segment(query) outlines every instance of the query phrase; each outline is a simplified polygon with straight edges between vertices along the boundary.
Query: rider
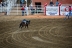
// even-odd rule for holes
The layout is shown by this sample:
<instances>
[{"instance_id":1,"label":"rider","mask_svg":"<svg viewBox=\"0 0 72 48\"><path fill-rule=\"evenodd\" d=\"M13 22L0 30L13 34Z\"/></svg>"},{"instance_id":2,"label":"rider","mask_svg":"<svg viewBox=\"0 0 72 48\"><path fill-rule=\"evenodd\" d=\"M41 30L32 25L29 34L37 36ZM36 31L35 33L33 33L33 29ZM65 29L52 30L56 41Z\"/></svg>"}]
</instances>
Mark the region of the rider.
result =
<instances>
[{"instance_id":1,"label":"rider","mask_svg":"<svg viewBox=\"0 0 72 48\"><path fill-rule=\"evenodd\" d=\"M26 25L27 20L25 19L23 19L22 23L23 21Z\"/></svg>"}]
</instances>

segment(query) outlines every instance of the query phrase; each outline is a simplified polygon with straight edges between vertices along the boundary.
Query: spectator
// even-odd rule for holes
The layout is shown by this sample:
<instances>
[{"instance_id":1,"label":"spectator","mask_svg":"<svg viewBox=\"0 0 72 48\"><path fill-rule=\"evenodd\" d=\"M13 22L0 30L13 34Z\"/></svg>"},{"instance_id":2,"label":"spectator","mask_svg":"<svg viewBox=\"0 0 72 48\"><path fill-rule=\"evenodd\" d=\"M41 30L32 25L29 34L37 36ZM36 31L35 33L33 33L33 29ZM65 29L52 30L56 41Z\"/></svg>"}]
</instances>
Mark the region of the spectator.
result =
<instances>
[{"instance_id":1,"label":"spectator","mask_svg":"<svg viewBox=\"0 0 72 48\"><path fill-rule=\"evenodd\" d=\"M2 3L1 1L0 8L0 12L4 11L3 10Z\"/></svg>"},{"instance_id":2,"label":"spectator","mask_svg":"<svg viewBox=\"0 0 72 48\"><path fill-rule=\"evenodd\" d=\"M8 2L5 2L5 6L8 6Z\"/></svg>"},{"instance_id":3,"label":"spectator","mask_svg":"<svg viewBox=\"0 0 72 48\"><path fill-rule=\"evenodd\" d=\"M1 3L0 6L1 8Z\"/></svg>"},{"instance_id":4,"label":"spectator","mask_svg":"<svg viewBox=\"0 0 72 48\"><path fill-rule=\"evenodd\" d=\"M22 12L22 16L24 16L24 10L25 10L24 6L21 8Z\"/></svg>"},{"instance_id":5,"label":"spectator","mask_svg":"<svg viewBox=\"0 0 72 48\"><path fill-rule=\"evenodd\" d=\"M26 15L28 15L28 7L26 5L25 8Z\"/></svg>"},{"instance_id":6,"label":"spectator","mask_svg":"<svg viewBox=\"0 0 72 48\"><path fill-rule=\"evenodd\" d=\"M56 2L56 6L60 5L59 4L58 0Z\"/></svg>"},{"instance_id":7,"label":"spectator","mask_svg":"<svg viewBox=\"0 0 72 48\"><path fill-rule=\"evenodd\" d=\"M22 7L24 3L24 0L20 0L20 6Z\"/></svg>"},{"instance_id":8,"label":"spectator","mask_svg":"<svg viewBox=\"0 0 72 48\"><path fill-rule=\"evenodd\" d=\"M34 9L32 5L30 5L31 15L35 14L34 13Z\"/></svg>"},{"instance_id":9,"label":"spectator","mask_svg":"<svg viewBox=\"0 0 72 48\"><path fill-rule=\"evenodd\" d=\"M69 6L69 16L71 16L71 6Z\"/></svg>"},{"instance_id":10,"label":"spectator","mask_svg":"<svg viewBox=\"0 0 72 48\"><path fill-rule=\"evenodd\" d=\"M2 6L5 6L5 4L6 3L2 2Z\"/></svg>"},{"instance_id":11,"label":"spectator","mask_svg":"<svg viewBox=\"0 0 72 48\"><path fill-rule=\"evenodd\" d=\"M51 6L55 5L54 4L52 0L51 0L49 4Z\"/></svg>"},{"instance_id":12,"label":"spectator","mask_svg":"<svg viewBox=\"0 0 72 48\"><path fill-rule=\"evenodd\" d=\"M2 3L1 1L1 5L2 7Z\"/></svg>"},{"instance_id":13,"label":"spectator","mask_svg":"<svg viewBox=\"0 0 72 48\"><path fill-rule=\"evenodd\" d=\"M69 20L69 16L71 16L72 15L71 11L71 9L72 11L71 6L67 7L69 8L68 11L70 12L66 12L66 18L67 16ZM65 10L67 11L66 8Z\"/></svg>"}]
</instances>

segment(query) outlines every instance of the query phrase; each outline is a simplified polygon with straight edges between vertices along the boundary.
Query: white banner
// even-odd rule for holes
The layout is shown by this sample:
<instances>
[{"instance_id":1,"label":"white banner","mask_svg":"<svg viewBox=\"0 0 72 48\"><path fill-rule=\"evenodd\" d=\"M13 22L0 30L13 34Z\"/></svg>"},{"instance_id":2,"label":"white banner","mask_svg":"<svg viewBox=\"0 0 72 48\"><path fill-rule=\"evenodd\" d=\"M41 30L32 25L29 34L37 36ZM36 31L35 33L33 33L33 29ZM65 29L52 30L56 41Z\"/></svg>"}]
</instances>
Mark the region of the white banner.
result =
<instances>
[{"instance_id":1,"label":"white banner","mask_svg":"<svg viewBox=\"0 0 72 48\"><path fill-rule=\"evenodd\" d=\"M69 13L69 6L60 6L60 15L68 15ZM66 10L66 11L65 12L65 10Z\"/></svg>"},{"instance_id":2,"label":"white banner","mask_svg":"<svg viewBox=\"0 0 72 48\"><path fill-rule=\"evenodd\" d=\"M25 0L26 2L28 1L26 0Z\"/></svg>"},{"instance_id":3,"label":"white banner","mask_svg":"<svg viewBox=\"0 0 72 48\"><path fill-rule=\"evenodd\" d=\"M57 6L47 6L46 9L46 15L59 15L59 7Z\"/></svg>"},{"instance_id":4,"label":"white banner","mask_svg":"<svg viewBox=\"0 0 72 48\"><path fill-rule=\"evenodd\" d=\"M60 15L66 15L68 12L65 11L66 6L60 6Z\"/></svg>"}]
</instances>

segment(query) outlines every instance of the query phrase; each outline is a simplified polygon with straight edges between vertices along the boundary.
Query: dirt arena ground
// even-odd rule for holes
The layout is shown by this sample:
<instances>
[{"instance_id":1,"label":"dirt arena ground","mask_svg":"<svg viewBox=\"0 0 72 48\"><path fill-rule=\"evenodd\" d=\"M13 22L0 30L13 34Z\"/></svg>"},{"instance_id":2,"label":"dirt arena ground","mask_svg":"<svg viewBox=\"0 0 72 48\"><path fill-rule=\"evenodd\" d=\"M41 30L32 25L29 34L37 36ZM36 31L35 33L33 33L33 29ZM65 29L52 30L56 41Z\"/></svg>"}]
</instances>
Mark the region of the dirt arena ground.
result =
<instances>
[{"instance_id":1,"label":"dirt arena ground","mask_svg":"<svg viewBox=\"0 0 72 48\"><path fill-rule=\"evenodd\" d=\"M0 16L0 48L72 48L72 18L68 19L65 20L65 18L64 20L65 16L42 16L36 15L38 16ZM26 19L31 21L30 26L29 24L29 28L24 28L24 26L21 30L19 27L20 22L24 19Z\"/></svg>"}]
</instances>

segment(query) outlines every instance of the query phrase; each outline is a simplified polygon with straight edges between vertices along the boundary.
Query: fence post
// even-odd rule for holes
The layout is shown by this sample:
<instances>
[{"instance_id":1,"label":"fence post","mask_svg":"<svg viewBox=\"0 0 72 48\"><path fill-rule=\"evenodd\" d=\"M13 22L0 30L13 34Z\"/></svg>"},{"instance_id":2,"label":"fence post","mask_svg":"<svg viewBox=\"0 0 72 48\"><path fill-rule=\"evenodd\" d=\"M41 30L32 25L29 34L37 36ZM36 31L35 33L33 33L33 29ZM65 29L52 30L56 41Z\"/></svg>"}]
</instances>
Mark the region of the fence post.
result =
<instances>
[{"instance_id":1,"label":"fence post","mask_svg":"<svg viewBox=\"0 0 72 48\"><path fill-rule=\"evenodd\" d=\"M44 13L46 16L46 6L44 6Z\"/></svg>"},{"instance_id":2,"label":"fence post","mask_svg":"<svg viewBox=\"0 0 72 48\"><path fill-rule=\"evenodd\" d=\"M17 16L18 14L18 3L17 5Z\"/></svg>"},{"instance_id":3,"label":"fence post","mask_svg":"<svg viewBox=\"0 0 72 48\"><path fill-rule=\"evenodd\" d=\"M59 17L60 15L60 5L59 7Z\"/></svg>"}]
</instances>

